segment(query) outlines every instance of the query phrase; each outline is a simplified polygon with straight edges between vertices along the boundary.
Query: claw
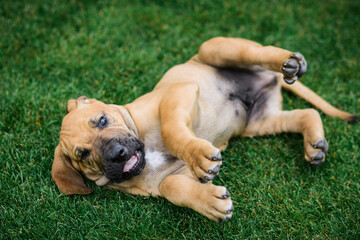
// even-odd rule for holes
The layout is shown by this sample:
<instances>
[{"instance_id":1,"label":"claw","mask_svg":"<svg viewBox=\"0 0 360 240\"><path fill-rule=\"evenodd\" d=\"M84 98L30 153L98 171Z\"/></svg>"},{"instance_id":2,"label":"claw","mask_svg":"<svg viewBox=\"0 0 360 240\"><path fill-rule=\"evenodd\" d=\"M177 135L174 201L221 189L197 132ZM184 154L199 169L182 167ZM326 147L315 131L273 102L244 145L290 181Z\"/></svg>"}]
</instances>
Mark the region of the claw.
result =
<instances>
[{"instance_id":1,"label":"claw","mask_svg":"<svg viewBox=\"0 0 360 240\"><path fill-rule=\"evenodd\" d=\"M220 169L220 167L221 166L217 165L212 169L207 172L211 174L215 174L219 173Z\"/></svg>"},{"instance_id":2,"label":"claw","mask_svg":"<svg viewBox=\"0 0 360 240\"><path fill-rule=\"evenodd\" d=\"M231 213L234 209L233 205L231 205L231 208L227 210L226 211L227 214Z\"/></svg>"},{"instance_id":3,"label":"claw","mask_svg":"<svg viewBox=\"0 0 360 240\"><path fill-rule=\"evenodd\" d=\"M230 197L230 194L228 190L226 188L226 193L223 195L222 196L223 199L228 199L226 198Z\"/></svg>"},{"instance_id":4,"label":"claw","mask_svg":"<svg viewBox=\"0 0 360 240\"><path fill-rule=\"evenodd\" d=\"M209 181L213 180L215 176L204 176L205 180Z\"/></svg>"},{"instance_id":5,"label":"claw","mask_svg":"<svg viewBox=\"0 0 360 240\"><path fill-rule=\"evenodd\" d=\"M220 151L218 151L218 152L215 157L214 155L211 159L211 160L215 161L219 161L223 159L222 158Z\"/></svg>"}]
</instances>

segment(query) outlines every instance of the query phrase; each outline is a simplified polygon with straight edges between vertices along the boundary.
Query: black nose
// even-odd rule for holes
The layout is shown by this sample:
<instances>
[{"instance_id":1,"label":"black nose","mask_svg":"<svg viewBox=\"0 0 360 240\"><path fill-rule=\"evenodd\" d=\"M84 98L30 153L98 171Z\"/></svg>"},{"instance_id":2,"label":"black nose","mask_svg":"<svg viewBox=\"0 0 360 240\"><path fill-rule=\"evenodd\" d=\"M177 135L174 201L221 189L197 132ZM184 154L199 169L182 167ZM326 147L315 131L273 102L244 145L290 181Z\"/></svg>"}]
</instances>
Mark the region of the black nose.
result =
<instances>
[{"instance_id":1,"label":"black nose","mask_svg":"<svg viewBox=\"0 0 360 240\"><path fill-rule=\"evenodd\" d=\"M123 146L119 144L117 144L111 149L111 153L109 155L109 160L115 162L119 161L123 161L128 152L128 150Z\"/></svg>"}]
</instances>

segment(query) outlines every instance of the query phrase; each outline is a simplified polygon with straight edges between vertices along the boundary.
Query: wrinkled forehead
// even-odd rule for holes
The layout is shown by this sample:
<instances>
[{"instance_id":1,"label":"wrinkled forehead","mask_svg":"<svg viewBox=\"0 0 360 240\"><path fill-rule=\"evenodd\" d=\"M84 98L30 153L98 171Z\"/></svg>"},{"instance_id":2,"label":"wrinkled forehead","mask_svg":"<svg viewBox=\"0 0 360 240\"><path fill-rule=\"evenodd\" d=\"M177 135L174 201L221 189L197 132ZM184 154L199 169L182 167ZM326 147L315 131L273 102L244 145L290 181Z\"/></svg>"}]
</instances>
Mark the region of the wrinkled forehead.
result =
<instances>
[{"instance_id":1,"label":"wrinkled forehead","mask_svg":"<svg viewBox=\"0 0 360 240\"><path fill-rule=\"evenodd\" d=\"M101 119L105 117L108 125L113 131L114 134L119 131L126 131L126 126L123 118L119 111L115 106L111 105L107 105L98 101L97 103L89 104L85 107L79 108L68 113L64 118L62 122L61 130L60 135L60 140L66 148L70 149L73 148L73 145L86 144L91 144L95 137L102 133L104 134L110 131L104 129L100 129L98 125Z\"/></svg>"},{"instance_id":2,"label":"wrinkled forehead","mask_svg":"<svg viewBox=\"0 0 360 240\"><path fill-rule=\"evenodd\" d=\"M94 122L98 121L101 116L106 116L112 119L116 119L117 122L124 122L122 117L117 108L113 105L108 105L98 101L97 102L90 104L83 105L75 110L68 113L64 118L62 123L62 127L66 127L73 126L94 124Z\"/></svg>"},{"instance_id":3,"label":"wrinkled forehead","mask_svg":"<svg viewBox=\"0 0 360 240\"><path fill-rule=\"evenodd\" d=\"M74 110L68 113L64 118L62 122L61 132L62 131L64 131L75 130L79 128L88 127L88 126L90 122L96 120L96 118L102 115L104 115L107 109L106 107L102 107L98 106L98 104L95 105L93 104L90 105L82 108Z\"/></svg>"}]
</instances>

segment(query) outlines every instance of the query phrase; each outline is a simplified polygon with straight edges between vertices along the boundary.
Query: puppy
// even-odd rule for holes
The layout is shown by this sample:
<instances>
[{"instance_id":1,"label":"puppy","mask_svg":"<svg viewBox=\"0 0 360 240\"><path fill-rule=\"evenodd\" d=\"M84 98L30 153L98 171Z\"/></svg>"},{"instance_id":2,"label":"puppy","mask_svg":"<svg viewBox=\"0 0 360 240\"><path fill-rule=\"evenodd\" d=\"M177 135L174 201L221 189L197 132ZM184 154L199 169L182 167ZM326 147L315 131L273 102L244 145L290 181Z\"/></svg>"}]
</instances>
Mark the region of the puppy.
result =
<instances>
[{"instance_id":1,"label":"puppy","mask_svg":"<svg viewBox=\"0 0 360 240\"><path fill-rule=\"evenodd\" d=\"M301 109L289 111L281 111L282 96L280 92L281 86L303 98L325 113L352 122L358 120L356 116L336 109L296 80L306 73L307 63L301 54L270 46L265 47L252 41L243 39L218 37L209 40L202 44L197 54L184 64L171 68L151 92L124 106L105 104L97 100L84 97L69 100L67 106L68 113L63 120L60 135L60 142L55 151L55 156L52 168L52 176L60 190L67 195L76 194L88 194L94 191L85 185L82 175L93 181L99 186L104 186L132 194L162 196L177 205L191 208L210 219L219 222L231 219L233 206L229 193L225 187L212 185L212 181L219 172L222 162L221 151L225 150L231 137L238 136L250 137L283 132L294 132L303 134L305 160L314 166L324 162L328 148L319 114L315 109Z\"/></svg>"}]
</instances>

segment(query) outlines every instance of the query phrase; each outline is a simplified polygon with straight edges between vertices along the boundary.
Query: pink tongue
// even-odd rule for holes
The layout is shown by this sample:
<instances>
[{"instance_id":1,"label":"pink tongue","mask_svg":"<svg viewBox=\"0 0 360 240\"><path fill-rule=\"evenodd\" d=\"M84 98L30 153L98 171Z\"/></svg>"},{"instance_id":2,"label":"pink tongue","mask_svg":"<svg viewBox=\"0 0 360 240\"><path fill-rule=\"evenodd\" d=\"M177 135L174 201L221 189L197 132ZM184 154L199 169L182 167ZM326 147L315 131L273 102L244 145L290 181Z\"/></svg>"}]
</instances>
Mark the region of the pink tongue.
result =
<instances>
[{"instance_id":1,"label":"pink tongue","mask_svg":"<svg viewBox=\"0 0 360 240\"><path fill-rule=\"evenodd\" d=\"M138 161L138 157L135 155L131 157L130 160L127 161L124 167L123 172L127 172L131 170L137 162Z\"/></svg>"}]
</instances>

